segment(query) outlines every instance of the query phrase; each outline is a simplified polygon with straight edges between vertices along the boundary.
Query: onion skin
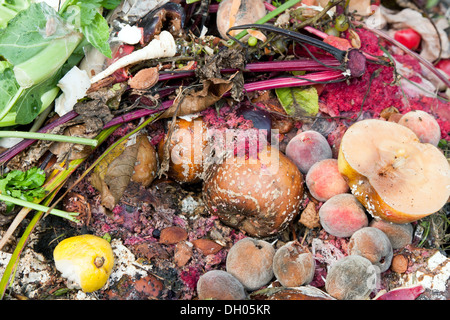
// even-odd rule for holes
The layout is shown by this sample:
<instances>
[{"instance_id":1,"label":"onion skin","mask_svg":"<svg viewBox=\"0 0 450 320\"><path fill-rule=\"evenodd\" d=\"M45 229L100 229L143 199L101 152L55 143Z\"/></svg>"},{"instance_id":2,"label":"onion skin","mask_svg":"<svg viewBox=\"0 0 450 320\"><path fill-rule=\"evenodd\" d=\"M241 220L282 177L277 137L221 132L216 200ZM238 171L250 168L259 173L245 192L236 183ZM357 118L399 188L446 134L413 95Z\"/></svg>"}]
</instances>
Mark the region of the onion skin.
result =
<instances>
[{"instance_id":1,"label":"onion skin","mask_svg":"<svg viewBox=\"0 0 450 320\"><path fill-rule=\"evenodd\" d=\"M255 237L264 237L273 235L284 229L298 214L303 195L303 177L296 165L292 162L277 149L273 148L269 153L276 152L279 157L279 163L272 167L269 158L262 156L267 152L260 152L258 159L244 159L238 156L226 160L222 163L212 165L207 171L203 187L204 202L212 214L218 215L222 222L232 227L240 229ZM276 170L270 171L269 167Z\"/></svg>"}]
</instances>

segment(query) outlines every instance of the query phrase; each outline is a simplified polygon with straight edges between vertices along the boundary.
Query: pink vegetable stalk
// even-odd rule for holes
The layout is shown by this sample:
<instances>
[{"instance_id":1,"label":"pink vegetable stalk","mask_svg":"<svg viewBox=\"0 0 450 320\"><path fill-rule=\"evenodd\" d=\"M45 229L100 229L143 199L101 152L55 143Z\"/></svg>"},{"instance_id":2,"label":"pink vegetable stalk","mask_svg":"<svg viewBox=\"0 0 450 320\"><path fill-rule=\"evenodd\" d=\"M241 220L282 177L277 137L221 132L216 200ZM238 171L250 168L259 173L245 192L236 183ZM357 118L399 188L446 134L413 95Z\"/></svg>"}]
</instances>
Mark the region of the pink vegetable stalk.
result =
<instances>
[{"instance_id":1,"label":"pink vegetable stalk","mask_svg":"<svg viewBox=\"0 0 450 320\"><path fill-rule=\"evenodd\" d=\"M407 287L402 287L396 288L388 292L382 294L376 297L375 296L375 300L414 300L419 296L425 291L425 288L421 285L415 285L417 286Z\"/></svg>"},{"instance_id":2,"label":"pink vegetable stalk","mask_svg":"<svg viewBox=\"0 0 450 320\"><path fill-rule=\"evenodd\" d=\"M254 72L287 71L320 71L304 75L301 77L284 77L244 84L244 90L248 92L259 90L267 90L285 87L290 87L310 85L322 82L344 81L345 77L341 71L335 70L330 71L329 67L338 66L340 65L339 61L331 57L319 60L327 66L325 66L316 61L305 59L286 61L265 62L248 64L245 71ZM163 101L160 108L152 109L140 109L115 118L106 124L104 130L115 125L127 122L166 110L173 104L173 101ZM37 140L27 139L20 142L0 155L0 164L5 164L19 153L34 143ZM73 119L78 115L76 112L72 111L37 131L44 133L49 131L57 126ZM159 79L160 81L192 76L196 74L193 72L183 72L171 74L162 74ZM224 69L223 72L235 72L235 69Z\"/></svg>"}]
</instances>

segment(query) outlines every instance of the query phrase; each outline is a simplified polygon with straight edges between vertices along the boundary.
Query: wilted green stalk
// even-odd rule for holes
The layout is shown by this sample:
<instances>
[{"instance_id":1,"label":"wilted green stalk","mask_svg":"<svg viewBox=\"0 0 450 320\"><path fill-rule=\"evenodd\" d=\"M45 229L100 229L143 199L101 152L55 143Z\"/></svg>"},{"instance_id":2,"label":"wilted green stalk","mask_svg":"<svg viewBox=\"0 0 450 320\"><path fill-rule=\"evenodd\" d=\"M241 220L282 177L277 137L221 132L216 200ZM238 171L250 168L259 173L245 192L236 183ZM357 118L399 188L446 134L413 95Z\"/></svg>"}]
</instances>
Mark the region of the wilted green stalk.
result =
<instances>
[{"instance_id":1,"label":"wilted green stalk","mask_svg":"<svg viewBox=\"0 0 450 320\"><path fill-rule=\"evenodd\" d=\"M78 137L70 136L54 134L43 133L33 132L9 131L0 131L0 138L20 138L38 140L44 140L70 143L88 145L94 147L96 147L98 143L97 139L93 139Z\"/></svg>"},{"instance_id":2,"label":"wilted green stalk","mask_svg":"<svg viewBox=\"0 0 450 320\"><path fill-rule=\"evenodd\" d=\"M42 211L48 211L50 208L46 206L31 202L12 197L7 195L1 194L0 195L0 201L9 202L13 203L17 205L35 210ZM61 210L55 209L51 209L50 213L57 216L62 217L74 222L78 222L78 220L74 217L78 215L78 213L70 212L66 212Z\"/></svg>"}]
</instances>

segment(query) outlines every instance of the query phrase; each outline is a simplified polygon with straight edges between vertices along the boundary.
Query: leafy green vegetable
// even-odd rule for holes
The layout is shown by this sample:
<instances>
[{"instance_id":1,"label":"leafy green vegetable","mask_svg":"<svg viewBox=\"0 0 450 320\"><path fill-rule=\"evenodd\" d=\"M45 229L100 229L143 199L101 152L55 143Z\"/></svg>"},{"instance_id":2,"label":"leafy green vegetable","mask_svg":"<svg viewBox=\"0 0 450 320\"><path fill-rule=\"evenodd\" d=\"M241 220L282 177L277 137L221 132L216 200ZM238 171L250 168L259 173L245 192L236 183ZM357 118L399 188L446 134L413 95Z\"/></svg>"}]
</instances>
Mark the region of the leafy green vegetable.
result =
<instances>
[{"instance_id":1,"label":"leafy green vegetable","mask_svg":"<svg viewBox=\"0 0 450 320\"><path fill-rule=\"evenodd\" d=\"M83 33L88 41L102 53L107 57L111 58L111 51L110 47L108 43L109 35L109 27L106 21L100 13L96 13L93 19L89 25L82 26Z\"/></svg>"},{"instance_id":2,"label":"leafy green vegetable","mask_svg":"<svg viewBox=\"0 0 450 320\"><path fill-rule=\"evenodd\" d=\"M108 43L109 35L109 27L101 12L102 8L113 9L119 4L121 0L67 0L58 12L44 2L30 4L25 0L0 0L0 25L2 20L1 10L11 10L12 6L17 9L24 8L7 22L7 27L0 30L0 127L9 126L13 124L27 124L34 120L37 115L48 107L56 97L59 91L57 84L64 74L80 61L83 56L81 45L85 46L89 44L95 47L107 57L111 57L111 50Z\"/></svg>"},{"instance_id":3,"label":"leafy green vegetable","mask_svg":"<svg viewBox=\"0 0 450 320\"><path fill-rule=\"evenodd\" d=\"M277 97L287 114L293 116L297 117L306 116L314 116L318 113L319 109L318 96L317 90L313 87L302 88L298 87L289 87L285 88L279 88L275 90Z\"/></svg>"},{"instance_id":4,"label":"leafy green vegetable","mask_svg":"<svg viewBox=\"0 0 450 320\"><path fill-rule=\"evenodd\" d=\"M32 201L36 198L40 198L45 195L45 191L42 187L46 178L44 171L41 169L34 167L24 172L19 170L13 170L0 179L0 194L7 195L19 199L27 201ZM14 209L14 204L7 202L7 211Z\"/></svg>"},{"instance_id":5,"label":"leafy green vegetable","mask_svg":"<svg viewBox=\"0 0 450 320\"><path fill-rule=\"evenodd\" d=\"M0 0L0 29L4 28L6 27L9 20L10 20L19 12L26 9L30 5L30 1L26 0Z\"/></svg>"}]
</instances>

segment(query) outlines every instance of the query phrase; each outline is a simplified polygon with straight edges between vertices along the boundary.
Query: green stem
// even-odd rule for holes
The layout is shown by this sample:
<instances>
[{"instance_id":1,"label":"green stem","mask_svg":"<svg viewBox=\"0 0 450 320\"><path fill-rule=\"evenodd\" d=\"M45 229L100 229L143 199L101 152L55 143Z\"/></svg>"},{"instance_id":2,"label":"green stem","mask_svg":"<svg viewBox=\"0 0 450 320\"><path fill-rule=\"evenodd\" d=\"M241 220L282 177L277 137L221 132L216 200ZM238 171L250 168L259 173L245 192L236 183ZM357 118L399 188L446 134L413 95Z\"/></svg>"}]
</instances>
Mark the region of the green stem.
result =
<instances>
[{"instance_id":1,"label":"green stem","mask_svg":"<svg viewBox=\"0 0 450 320\"><path fill-rule=\"evenodd\" d=\"M70 143L88 145L94 147L96 147L98 143L97 139L92 139L79 137L69 136L54 134L43 133L33 132L9 131L0 131L0 138L19 138L41 140L45 140Z\"/></svg>"},{"instance_id":2,"label":"green stem","mask_svg":"<svg viewBox=\"0 0 450 320\"><path fill-rule=\"evenodd\" d=\"M64 13L64 12L67 8L68 7L73 4L74 1L72 0L66 0L63 4L59 9L58 13L60 14Z\"/></svg>"},{"instance_id":3,"label":"green stem","mask_svg":"<svg viewBox=\"0 0 450 320\"><path fill-rule=\"evenodd\" d=\"M70 191L90 173L111 151L124 141L126 140L134 134L138 132L154 121L159 118L162 113L159 113L152 115L133 130L122 137L112 144L92 163L78 178L71 186L67 188L65 192L56 200L50 209L51 209L61 201Z\"/></svg>"},{"instance_id":4,"label":"green stem","mask_svg":"<svg viewBox=\"0 0 450 320\"><path fill-rule=\"evenodd\" d=\"M32 232L44 214L45 213L39 210L34 216L29 223L26 228L16 246L14 251L11 256L9 261L0 280L0 300L2 300L8 287L12 282L14 277L13 276L15 273L19 264L20 255L24 249L27 242ZM55 190L45 199L44 204L48 205L55 196L62 186L62 185Z\"/></svg>"},{"instance_id":5,"label":"green stem","mask_svg":"<svg viewBox=\"0 0 450 320\"><path fill-rule=\"evenodd\" d=\"M17 205L35 210L45 212L49 210L50 208L46 206L31 202L16 198L2 194L0 194L0 201L8 202L13 203ZM80 213L72 212L68 212L56 209L50 209L52 210L48 213L55 215L56 216L62 217L74 222L78 222L78 221L75 217Z\"/></svg>"},{"instance_id":6,"label":"green stem","mask_svg":"<svg viewBox=\"0 0 450 320\"><path fill-rule=\"evenodd\" d=\"M270 12L266 15L260 19L253 23L258 24L263 24L269 21L293 6L298 3L302 1L300 0L289 0L278 7L274 10ZM248 33L245 29L238 34L234 37L234 38L238 40L244 37ZM229 40L228 44L231 45L234 43L234 40Z\"/></svg>"},{"instance_id":7,"label":"green stem","mask_svg":"<svg viewBox=\"0 0 450 320\"><path fill-rule=\"evenodd\" d=\"M32 232L42 217L43 217L47 210L37 212L31 221L30 221L22 235L8 263L0 280L0 301L4 297L6 290L12 281L13 277L13 274L17 268L19 261L21 252L23 251L28 240ZM79 166L86 158L71 160L67 169L60 171L45 184L45 189L50 193L43 201L43 205L49 205L50 203L58 193L63 186L66 180ZM106 140L120 125L116 125L102 131L96 138L100 144ZM11 234L15 231L12 229ZM4 241L3 237L0 241ZM10 232L8 228L7 233ZM17 215L15 219L17 219Z\"/></svg>"}]
</instances>

